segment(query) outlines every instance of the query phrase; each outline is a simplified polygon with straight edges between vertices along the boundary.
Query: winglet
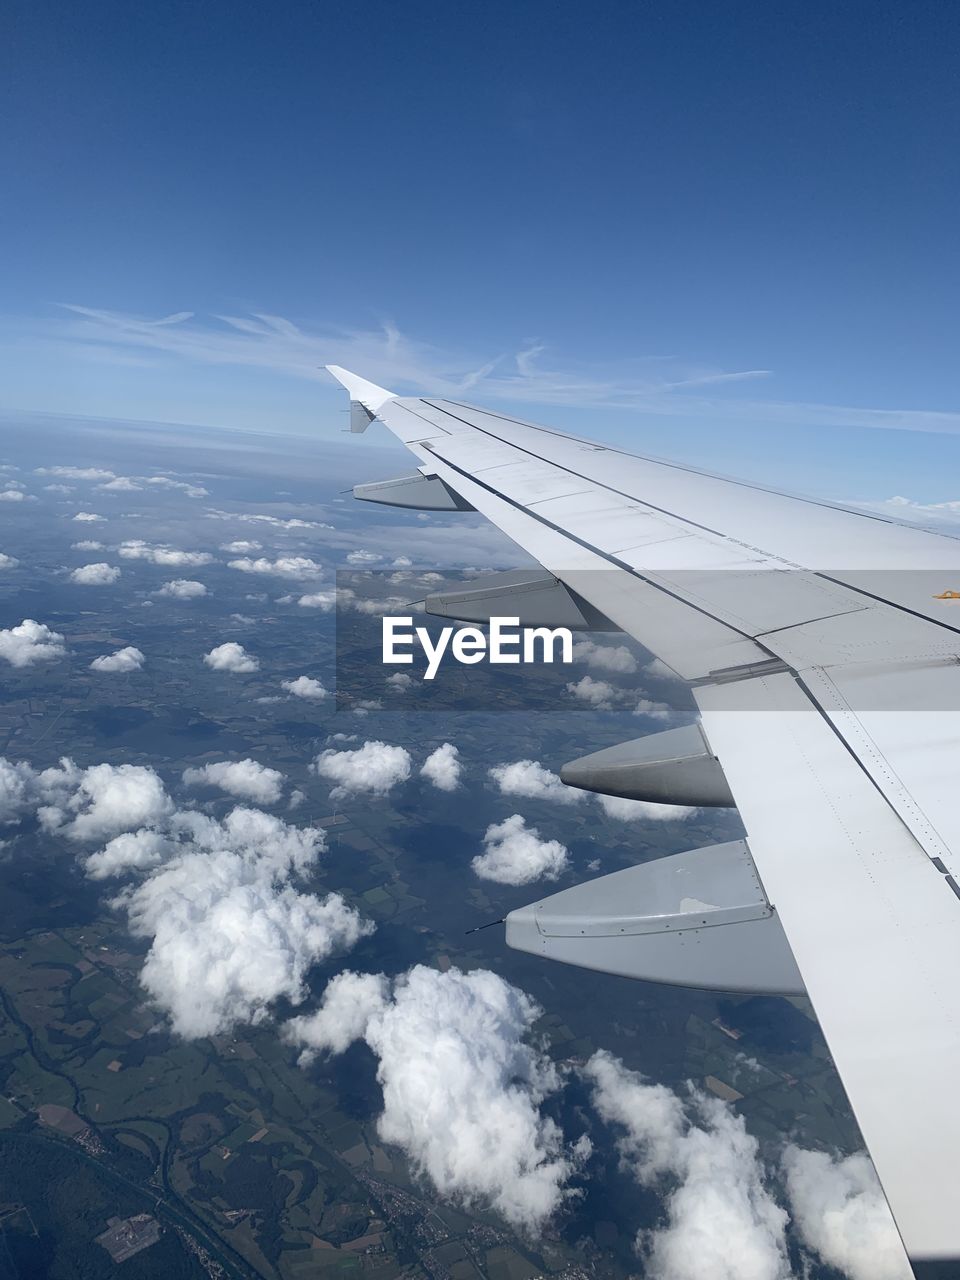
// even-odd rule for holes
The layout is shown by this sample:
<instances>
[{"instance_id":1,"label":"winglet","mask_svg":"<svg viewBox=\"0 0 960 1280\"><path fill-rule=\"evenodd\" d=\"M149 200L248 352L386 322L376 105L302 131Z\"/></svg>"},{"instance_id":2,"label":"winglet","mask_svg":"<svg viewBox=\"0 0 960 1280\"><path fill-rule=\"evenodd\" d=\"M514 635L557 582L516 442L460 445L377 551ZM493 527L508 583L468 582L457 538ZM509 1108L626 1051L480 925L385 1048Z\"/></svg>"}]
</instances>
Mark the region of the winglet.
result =
<instances>
[{"instance_id":1,"label":"winglet","mask_svg":"<svg viewBox=\"0 0 960 1280\"><path fill-rule=\"evenodd\" d=\"M348 392L352 401L360 402L374 416L388 400L396 398L394 393L336 365L325 365L326 369Z\"/></svg>"}]
</instances>

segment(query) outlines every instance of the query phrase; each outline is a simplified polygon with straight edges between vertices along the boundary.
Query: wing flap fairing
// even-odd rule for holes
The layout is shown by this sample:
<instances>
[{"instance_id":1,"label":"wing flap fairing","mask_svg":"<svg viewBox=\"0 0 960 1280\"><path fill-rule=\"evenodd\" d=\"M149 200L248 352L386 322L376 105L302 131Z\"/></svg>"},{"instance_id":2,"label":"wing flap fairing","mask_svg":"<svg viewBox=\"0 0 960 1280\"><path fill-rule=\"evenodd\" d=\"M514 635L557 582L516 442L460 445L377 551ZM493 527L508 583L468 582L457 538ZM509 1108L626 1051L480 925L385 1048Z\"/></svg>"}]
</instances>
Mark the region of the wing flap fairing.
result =
<instances>
[{"instance_id":1,"label":"wing flap fairing","mask_svg":"<svg viewBox=\"0 0 960 1280\"><path fill-rule=\"evenodd\" d=\"M735 803L719 762L707 743L700 724L692 724L627 741L569 762L561 767L560 778L566 785L597 793L653 803L703 807L730 807Z\"/></svg>"},{"instance_id":2,"label":"wing flap fairing","mask_svg":"<svg viewBox=\"0 0 960 1280\"><path fill-rule=\"evenodd\" d=\"M803 983L776 914L767 899L745 840L687 851L584 882L508 914L506 925L509 946L573 965L632 978L732 992L803 993Z\"/></svg>"}]
</instances>

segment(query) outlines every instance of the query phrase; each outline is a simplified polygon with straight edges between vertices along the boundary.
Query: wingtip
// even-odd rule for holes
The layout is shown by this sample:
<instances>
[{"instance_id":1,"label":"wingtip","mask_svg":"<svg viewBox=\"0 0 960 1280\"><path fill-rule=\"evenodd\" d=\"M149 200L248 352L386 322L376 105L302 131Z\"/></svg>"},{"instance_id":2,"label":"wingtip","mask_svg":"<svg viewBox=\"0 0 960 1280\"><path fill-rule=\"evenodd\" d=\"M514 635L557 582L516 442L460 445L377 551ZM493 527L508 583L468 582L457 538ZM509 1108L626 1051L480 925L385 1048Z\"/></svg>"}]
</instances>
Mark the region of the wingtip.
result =
<instances>
[{"instance_id":1,"label":"wingtip","mask_svg":"<svg viewBox=\"0 0 960 1280\"><path fill-rule=\"evenodd\" d=\"M367 380L339 366L328 364L323 368L347 390L351 400L358 401L374 414L390 399L396 398L394 393Z\"/></svg>"}]
</instances>

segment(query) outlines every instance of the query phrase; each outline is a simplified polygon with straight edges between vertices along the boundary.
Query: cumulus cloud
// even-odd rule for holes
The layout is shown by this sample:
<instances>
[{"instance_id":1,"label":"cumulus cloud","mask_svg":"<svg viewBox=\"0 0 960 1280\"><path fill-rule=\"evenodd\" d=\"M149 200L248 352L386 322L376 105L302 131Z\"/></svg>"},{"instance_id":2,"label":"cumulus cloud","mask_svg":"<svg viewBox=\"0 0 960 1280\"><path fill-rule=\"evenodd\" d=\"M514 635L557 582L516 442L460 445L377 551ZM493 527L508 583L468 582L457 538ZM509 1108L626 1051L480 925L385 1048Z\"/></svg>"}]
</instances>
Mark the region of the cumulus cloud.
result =
<instances>
[{"instance_id":1,"label":"cumulus cloud","mask_svg":"<svg viewBox=\"0 0 960 1280\"><path fill-rule=\"evenodd\" d=\"M192 567L210 564L215 558L207 552L191 552L174 549L164 545L151 545L142 540L126 540L119 545L118 554L123 558L144 560L161 567Z\"/></svg>"},{"instance_id":2,"label":"cumulus cloud","mask_svg":"<svg viewBox=\"0 0 960 1280\"><path fill-rule=\"evenodd\" d=\"M0 502L21 502L25 500L25 495L20 489L9 488L4 490L0 490Z\"/></svg>"},{"instance_id":3,"label":"cumulus cloud","mask_svg":"<svg viewBox=\"0 0 960 1280\"><path fill-rule=\"evenodd\" d=\"M229 553L237 555L243 555L263 549L261 542L250 540L235 540L220 545L220 550Z\"/></svg>"},{"instance_id":4,"label":"cumulus cloud","mask_svg":"<svg viewBox=\"0 0 960 1280\"><path fill-rule=\"evenodd\" d=\"M407 692L415 683L412 677L406 674L397 672L393 674L385 679L385 683L389 691L395 694L402 694Z\"/></svg>"},{"instance_id":5,"label":"cumulus cloud","mask_svg":"<svg viewBox=\"0 0 960 1280\"><path fill-rule=\"evenodd\" d=\"M221 824L190 811L177 815L173 824L182 846L140 883L123 891L113 902L127 913L132 933L151 940L140 980L155 1003L167 1013L175 1033L189 1039L226 1032L242 1023L259 1023L268 1016L271 1004L282 997L297 1005L305 995L304 980L311 965L338 950L347 949L373 930L337 893L321 898L299 891L290 881L315 866L324 838L319 829L300 830L257 810L237 808Z\"/></svg>"},{"instance_id":6,"label":"cumulus cloud","mask_svg":"<svg viewBox=\"0 0 960 1280\"><path fill-rule=\"evenodd\" d=\"M318 701L326 699L330 694L319 680L303 675L297 678L281 682L281 687L294 696L307 700Z\"/></svg>"},{"instance_id":7,"label":"cumulus cloud","mask_svg":"<svg viewBox=\"0 0 960 1280\"><path fill-rule=\"evenodd\" d=\"M572 651L574 661L586 663L589 667L614 673L631 674L636 673L638 664L634 656L627 647L620 645L611 646L597 643L589 639L575 641Z\"/></svg>"},{"instance_id":8,"label":"cumulus cloud","mask_svg":"<svg viewBox=\"0 0 960 1280\"><path fill-rule=\"evenodd\" d=\"M590 1058L584 1069L598 1114L618 1132L617 1147L623 1166L645 1187L666 1192L661 1224L638 1235L636 1248L645 1257L647 1273L664 1280L789 1280L793 1275L786 1252L788 1220L803 1251L803 1275L814 1257L851 1280L910 1280L912 1272L869 1159L861 1153L845 1158L788 1145L779 1158L790 1214L775 1200L773 1190L780 1182L762 1163L758 1142L747 1132L744 1120L727 1105L689 1086L686 1097L647 1081L602 1049Z\"/></svg>"},{"instance_id":9,"label":"cumulus cloud","mask_svg":"<svg viewBox=\"0 0 960 1280\"><path fill-rule=\"evenodd\" d=\"M329 748L315 758L311 768L318 776L336 783L330 798L339 799L360 793L384 796L396 785L408 780L411 770L411 757L404 747L390 745L378 740L368 740L358 749L338 751Z\"/></svg>"},{"instance_id":10,"label":"cumulus cloud","mask_svg":"<svg viewBox=\"0 0 960 1280\"><path fill-rule=\"evenodd\" d=\"M248 574L273 575L296 580L314 578L323 575L323 566L310 558L297 556L286 556L271 560L263 557L256 559L246 557L228 561L228 567Z\"/></svg>"},{"instance_id":11,"label":"cumulus cloud","mask_svg":"<svg viewBox=\"0 0 960 1280\"><path fill-rule=\"evenodd\" d=\"M671 719L674 713L672 708L667 704L642 697L638 701L633 710L633 714L661 721L665 721Z\"/></svg>"},{"instance_id":12,"label":"cumulus cloud","mask_svg":"<svg viewBox=\"0 0 960 1280\"><path fill-rule=\"evenodd\" d=\"M87 539L75 542L71 544L71 549L88 551L103 550L104 546L103 542Z\"/></svg>"},{"instance_id":13,"label":"cumulus cloud","mask_svg":"<svg viewBox=\"0 0 960 1280\"><path fill-rule=\"evenodd\" d=\"M494 766L488 771L503 795L549 800L564 804L577 804L582 797L581 793L564 785L558 775L544 768L539 762L526 759Z\"/></svg>"},{"instance_id":14,"label":"cumulus cloud","mask_svg":"<svg viewBox=\"0 0 960 1280\"><path fill-rule=\"evenodd\" d=\"M665 1224L638 1238L638 1248L646 1256L648 1273L663 1280L788 1280L790 1272L785 1243L786 1214L767 1190L756 1140L747 1133L744 1120L718 1101L693 1091L687 1104L669 1088L649 1083L604 1050L591 1056L583 1072L592 1085L593 1102L602 1118L620 1132L617 1145L623 1163L644 1187L669 1187L664 1200Z\"/></svg>"},{"instance_id":15,"label":"cumulus cloud","mask_svg":"<svg viewBox=\"0 0 960 1280\"><path fill-rule=\"evenodd\" d=\"M74 492L74 486L71 486L59 483L54 483L43 486L44 490L48 492L67 494Z\"/></svg>"},{"instance_id":16,"label":"cumulus cloud","mask_svg":"<svg viewBox=\"0 0 960 1280\"><path fill-rule=\"evenodd\" d=\"M55 660L64 656L67 652L63 635L32 619L24 619L18 626L0 631L0 656L15 667L21 668L40 662Z\"/></svg>"},{"instance_id":17,"label":"cumulus cloud","mask_svg":"<svg viewBox=\"0 0 960 1280\"><path fill-rule=\"evenodd\" d=\"M70 580L76 584L97 586L114 584L121 576L121 570L104 562L86 564L74 570L70 573Z\"/></svg>"},{"instance_id":18,"label":"cumulus cloud","mask_svg":"<svg viewBox=\"0 0 960 1280\"><path fill-rule=\"evenodd\" d=\"M644 820L658 822L686 819L697 812L695 807L665 804L636 800L619 797L596 794L595 797L608 817L626 821Z\"/></svg>"},{"instance_id":19,"label":"cumulus cloud","mask_svg":"<svg viewBox=\"0 0 960 1280\"><path fill-rule=\"evenodd\" d=\"M111 654L99 656L90 663L90 669L102 673L120 673L141 670L146 657L139 649L132 646L127 646L118 650Z\"/></svg>"},{"instance_id":20,"label":"cumulus cloud","mask_svg":"<svg viewBox=\"0 0 960 1280\"><path fill-rule=\"evenodd\" d=\"M29 764L23 761L15 762L0 756L0 823L4 824L16 821L35 801L36 789L36 774Z\"/></svg>"},{"instance_id":21,"label":"cumulus cloud","mask_svg":"<svg viewBox=\"0 0 960 1280\"><path fill-rule=\"evenodd\" d=\"M105 521L105 517L97 513L82 511L75 514L72 519L76 522L92 523Z\"/></svg>"},{"instance_id":22,"label":"cumulus cloud","mask_svg":"<svg viewBox=\"0 0 960 1280\"><path fill-rule=\"evenodd\" d=\"M484 852L473 859L471 865L478 877L503 884L518 885L530 883L538 879L556 879L569 865L568 849L558 841L542 839L537 828L527 827L524 818L516 813L502 822L488 827L483 838Z\"/></svg>"},{"instance_id":23,"label":"cumulus cloud","mask_svg":"<svg viewBox=\"0 0 960 1280\"><path fill-rule=\"evenodd\" d=\"M259 660L247 652L242 645L236 642L227 642L214 648L204 656L203 662L212 669L234 673L245 674L259 671Z\"/></svg>"},{"instance_id":24,"label":"cumulus cloud","mask_svg":"<svg viewBox=\"0 0 960 1280\"><path fill-rule=\"evenodd\" d=\"M29 764L0 759L0 821L13 821L34 808L44 829L76 841L106 841L85 859L85 871L94 881L125 874L136 878L110 904L126 912L132 932L150 943L140 980L155 1004L168 1015L175 1031L188 1039L227 1031L241 1022L260 1022L280 996L299 1004L308 967L339 949L347 949L373 930L337 893L321 898L297 890L292 881L312 873L324 844L324 833L317 828L299 829L257 809L237 807L221 822L193 809L176 810L154 771L142 766L101 764L83 770L66 757L57 767L36 772Z\"/></svg>"},{"instance_id":25,"label":"cumulus cloud","mask_svg":"<svg viewBox=\"0 0 960 1280\"><path fill-rule=\"evenodd\" d=\"M98 485L97 488L102 491L113 492L138 492L142 491L142 485L135 482L132 478L123 476L118 476L110 480Z\"/></svg>"},{"instance_id":26,"label":"cumulus cloud","mask_svg":"<svg viewBox=\"0 0 960 1280\"><path fill-rule=\"evenodd\" d=\"M541 1011L527 995L488 970L464 973L453 967L445 974L419 965L395 981L392 993L383 977L342 973L328 984L320 1010L287 1024L286 1037L314 1052L340 1052L352 1038L362 1035L378 1059L378 1079L383 1091L383 1111L377 1123L381 1141L403 1148L417 1172L429 1178L439 1193L468 1207L491 1208L518 1229L537 1233L569 1194L566 1184L590 1146L585 1139L569 1150L557 1125L541 1113L541 1104L560 1084L555 1067L543 1053L530 1045L526 1037Z\"/></svg>"},{"instance_id":27,"label":"cumulus cloud","mask_svg":"<svg viewBox=\"0 0 960 1280\"><path fill-rule=\"evenodd\" d=\"M181 777L187 786L212 785L238 798L245 799L261 804L275 804L280 800L286 776L279 771L265 766L250 758L235 762L221 761L194 768L186 768Z\"/></svg>"},{"instance_id":28,"label":"cumulus cloud","mask_svg":"<svg viewBox=\"0 0 960 1280\"><path fill-rule=\"evenodd\" d=\"M819 1151L804 1150L790 1144L782 1157L789 1207L795 1228L802 1242L829 1266L835 1268L851 1280L911 1280L913 1274L870 1160L862 1152L843 1158Z\"/></svg>"},{"instance_id":29,"label":"cumulus cloud","mask_svg":"<svg viewBox=\"0 0 960 1280\"><path fill-rule=\"evenodd\" d=\"M174 579L166 583L153 594L159 596L185 600L199 598L207 595L207 588L205 584L198 581L186 579Z\"/></svg>"},{"instance_id":30,"label":"cumulus cloud","mask_svg":"<svg viewBox=\"0 0 960 1280\"><path fill-rule=\"evenodd\" d=\"M427 758L419 772L437 789L448 792L454 791L459 784L461 771L458 748L452 744L447 742L436 748Z\"/></svg>"},{"instance_id":31,"label":"cumulus cloud","mask_svg":"<svg viewBox=\"0 0 960 1280\"><path fill-rule=\"evenodd\" d=\"M608 682L585 675L578 681L565 684L566 690L576 699L595 709L601 710L610 709L619 696L618 691Z\"/></svg>"},{"instance_id":32,"label":"cumulus cloud","mask_svg":"<svg viewBox=\"0 0 960 1280\"><path fill-rule=\"evenodd\" d=\"M18 559L5 553L0 553L0 570L11 569L16 567L20 563Z\"/></svg>"},{"instance_id":33,"label":"cumulus cloud","mask_svg":"<svg viewBox=\"0 0 960 1280\"><path fill-rule=\"evenodd\" d=\"M161 863L172 853L176 846L167 835L148 827L136 831L122 833L108 841L103 848L90 855L84 863L86 874L92 879L103 879L134 871L145 871Z\"/></svg>"},{"instance_id":34,"label":"cumulus cloud","mask_svg":"<svg viewBox=\"0 0 960 1280\"><path fill-rule=\"evenodd\" d=\"M81 769L70 758L64 757L58 766L43 771L36 776L41 802L38 815L45 830L58 832L75 841L104 839L135 828L155 825L173 812L173 805L158 775L149 766L100 764Z\"/></svg>"},{"instance_id":35,"label":"cumulus cloud","mask_svg":"<svg viewBox=\"0 0 960 1280\"><path fill-rule=\"evenodd\" d=\"M306 608L317 608L327 613L336 607L337 600L336 591L331 590L317 592L301 595L298 600L298 606Z\"/></svg>"},{"instance_id":36,"label":"cumulus cloud","mask_svg":"<svg viewBox=\"0 0 960 1280\"><path fill-rule=\"evenodd\" d=\"M357 973L348 970L336 975L326 987L321 1006L312 1013L291 1019L284 1026L283 1039L303 1049L298 1059L300 1066L307 1067L321 1054L341 1054L356 1041L364 1037L371 1018L385 1008L390 994L390 983L384 974Z\"/></svg>"}]
</instances>

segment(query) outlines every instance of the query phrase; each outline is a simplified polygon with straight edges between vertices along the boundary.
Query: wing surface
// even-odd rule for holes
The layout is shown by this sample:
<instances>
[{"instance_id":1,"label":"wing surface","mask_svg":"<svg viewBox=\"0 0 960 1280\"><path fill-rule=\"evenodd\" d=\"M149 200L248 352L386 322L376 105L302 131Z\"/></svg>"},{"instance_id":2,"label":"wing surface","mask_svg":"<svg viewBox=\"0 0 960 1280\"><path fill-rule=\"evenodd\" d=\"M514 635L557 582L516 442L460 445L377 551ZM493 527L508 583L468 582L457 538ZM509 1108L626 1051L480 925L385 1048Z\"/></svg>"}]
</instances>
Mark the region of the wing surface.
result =
<instances>
[{"instance_id":1,"label":"wing surface","mask_svg":"<svg viewBox=\"0 0 960 1280\"><path fill-rule=\"evenodd\" d=\"M768 900L774 904L918 1276L960 1276L960 1110L953 1099L960 1068L960 805L954 798L960 773L960 598L960 540L887 519L611 448L493 412L438 398L401 398L331 366L356 403L387 426L418 458L420 474L437 478L471 507L482 513L559 580L693 684L706 738L722 766L747 831L748 845Z\"/></svg>"}]
</instances>

